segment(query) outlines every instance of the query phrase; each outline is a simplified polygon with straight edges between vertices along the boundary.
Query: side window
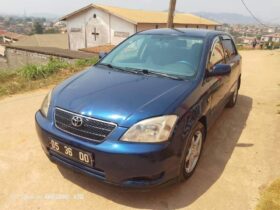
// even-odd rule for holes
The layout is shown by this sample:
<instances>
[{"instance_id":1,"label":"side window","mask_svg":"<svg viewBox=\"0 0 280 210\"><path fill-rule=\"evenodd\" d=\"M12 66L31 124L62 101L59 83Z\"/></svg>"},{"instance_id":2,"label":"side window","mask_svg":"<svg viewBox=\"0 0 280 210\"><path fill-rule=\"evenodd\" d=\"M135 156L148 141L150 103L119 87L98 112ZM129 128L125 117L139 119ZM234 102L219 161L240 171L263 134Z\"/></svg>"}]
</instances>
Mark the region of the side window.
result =
<instances>
[{"instance_id":1,"label":"side window","mask_svg":"<svg viewBox=\"0 0 280 210\"><path fill-rule=\"evenodd\" d=\"M216 40L213 46L212 52L209 60L208 69L212 69L213 66L224 61L224 53L222 45L220 41L221 40Z\"/></svg>"},{"instance_id":2,"label":"side window","mask_svg":"<svg viewBox=\"0 0 280 210\"><path fill-rule=\"evenodd\" d=\"M226 58L230 59L231 58L235 55L237 54L235 47L232 40L230 39L226 39L222 40L222 42L224 47Z\"/></svg>"}]
</instances>

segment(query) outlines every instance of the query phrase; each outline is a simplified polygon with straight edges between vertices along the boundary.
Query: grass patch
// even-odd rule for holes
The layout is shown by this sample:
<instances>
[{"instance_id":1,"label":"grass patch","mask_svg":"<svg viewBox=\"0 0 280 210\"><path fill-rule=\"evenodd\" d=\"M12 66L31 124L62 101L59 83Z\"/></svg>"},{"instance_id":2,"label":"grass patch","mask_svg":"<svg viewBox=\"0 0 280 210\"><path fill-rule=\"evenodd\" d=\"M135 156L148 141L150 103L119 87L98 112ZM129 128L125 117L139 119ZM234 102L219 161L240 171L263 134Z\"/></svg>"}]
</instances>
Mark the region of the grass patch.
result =
<instances>
[{"instance_id":1,"label":"grass patch","mask_svg":"<svg viewBox=\"0 0 280 210\"><path fill-rule=\"evenodd\" d=\"M62 60L56 59L50 59L47 64L35 65L27 65L23 67L12 73L5 71L0 71L0 98L4 96L37 89L46 87L50 85L55 85L59 83L67 78L89 66L94 64L98 61L97 57L92 59L88 59L77 60L74 64L70 64Z\"/></svg>"},{"instance_id":2,"label":"grass patch","mask_svg":"<svg viewBox=\"0 0 280 210\"><path fill-rule=\"evenodd\" d=\"M274 182L263 192L262 192L260 201L256 208L256 210L279 210L280 208L280 179L279 179Z\"/></svg>"},{"instance_id":3,"label":"grass patch","mask_svg":"<svg viewBox=\"0 0 280 210\"><path fill-rule=\"evenodd\" d=\"M81 59L76 61L75 64L76 67L81 67L94 65L98 60L95 56L94 58L90 59Z\"/></svg>"},{"instance_id":4,"label":"grass patch","mask_svg":"<svg viewBox=\"0 0 280 210\"><path fill-rule=\"evenodd\" d=\"M19 70L19 75L29 80L36 80L44 78L46 78L51 75L55 73L59 70L61 69L68 68L70 65L65 61L64 61L57 59L50 59L48 63L44 65L38 65L32 64L24 66L23 68Z\"/></svg>"}]
</instances>

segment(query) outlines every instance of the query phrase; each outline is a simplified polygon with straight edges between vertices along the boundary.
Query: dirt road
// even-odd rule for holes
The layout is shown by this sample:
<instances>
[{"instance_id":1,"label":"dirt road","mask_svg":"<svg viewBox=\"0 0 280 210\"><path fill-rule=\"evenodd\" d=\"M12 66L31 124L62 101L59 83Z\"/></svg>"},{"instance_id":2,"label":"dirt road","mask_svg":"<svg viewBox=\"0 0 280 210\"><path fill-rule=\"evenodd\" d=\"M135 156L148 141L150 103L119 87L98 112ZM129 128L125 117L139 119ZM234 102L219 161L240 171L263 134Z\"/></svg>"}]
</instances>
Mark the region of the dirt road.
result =
<instances>
[{"instance_id":1,"label":"dirt road","mask_svg":"<svg viewBox=\"0 0 280 210\"><path fill-rule=\"evenodd\" d=\"M243 73L242 86L238 103L235 108L225 110L209 134L199 166L193 177L187 182L151 192L132 192L102 184L86 176L76 173L50 162L41 149L34 127L34 113L38 109L47 90L43 90L7 98L0 101L0 209L29 209L59 209L129 209L133 208L146 209L180 209L227 210L231 209L246 210L254 209L259 197L259 190L275 178L280 177L280 112L280 51L244 51L243 56Z\"/></svg>"}]
</instances>

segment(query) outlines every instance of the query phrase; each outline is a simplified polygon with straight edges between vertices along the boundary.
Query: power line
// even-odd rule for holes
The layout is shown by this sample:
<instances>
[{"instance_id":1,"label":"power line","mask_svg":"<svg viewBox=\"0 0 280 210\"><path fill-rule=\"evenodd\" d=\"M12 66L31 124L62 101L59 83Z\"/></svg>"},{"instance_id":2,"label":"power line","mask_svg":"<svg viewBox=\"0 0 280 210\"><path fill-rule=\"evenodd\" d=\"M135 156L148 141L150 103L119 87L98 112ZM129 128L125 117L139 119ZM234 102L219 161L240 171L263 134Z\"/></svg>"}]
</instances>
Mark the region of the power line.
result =
<instances>
[{"instance_id":1,"label":"power line","mask_svg":"<svg viewBox=\"0 0 280 210\"><path fill-rule=\"evenodd\" d=\"M244 0L241 0L242 3L246 9L250 14L260 25L270 28L271 27L265 24L261 21L259 21L261 20L257 18L255 14L251 11L247 5Z\"/></svg>"}]
</instances>

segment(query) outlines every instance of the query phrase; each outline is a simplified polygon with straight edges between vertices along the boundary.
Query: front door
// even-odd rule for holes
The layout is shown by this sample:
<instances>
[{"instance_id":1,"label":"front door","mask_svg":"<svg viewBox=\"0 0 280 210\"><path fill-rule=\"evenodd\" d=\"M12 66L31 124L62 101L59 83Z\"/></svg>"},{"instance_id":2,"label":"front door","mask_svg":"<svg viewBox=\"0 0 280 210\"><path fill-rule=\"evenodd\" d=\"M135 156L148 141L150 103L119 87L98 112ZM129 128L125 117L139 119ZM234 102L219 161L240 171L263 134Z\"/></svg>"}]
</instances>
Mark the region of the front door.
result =
<instances>
[{"instance_id":1,"label":"front door","mask_svg":"<svg viewBox=\"0 0 280 210\"><path fill-rule=\"evenodd\" d=\"M231 72L229 81L228 86L229 91L227 96L230 96L235 89L236 87L239 75L240 70L241 71L240 62L241 58L239 54L238 54L233 41L229 36L225 35L223 36L222 37L222 43L224 48L226 60L226 63L231 66L232 70Z\"/></svg>"},{"instance_id":2,"label":"front door","mask_svg":"<svg viewBox=\"0 0 280 210\"><path fill-rule=\"evenodd\" d=\"M208 101L211 103L210 108L211 106L210 117L210 121L214 122L215 120L223 109L225 105L224 103L226 94L227 94L228 90L228 83L229 77L230 76L226 75L225 76L221 76L211 77L207 78L206 81L211 87L210 89L211 93L210 93ZM211 50L211 54L209 60L206 71L210 71L218 64L224 64L226 63L224 51L221 40L219 36L218 36L214 39Z\"/></svg>"}]
</instances>

